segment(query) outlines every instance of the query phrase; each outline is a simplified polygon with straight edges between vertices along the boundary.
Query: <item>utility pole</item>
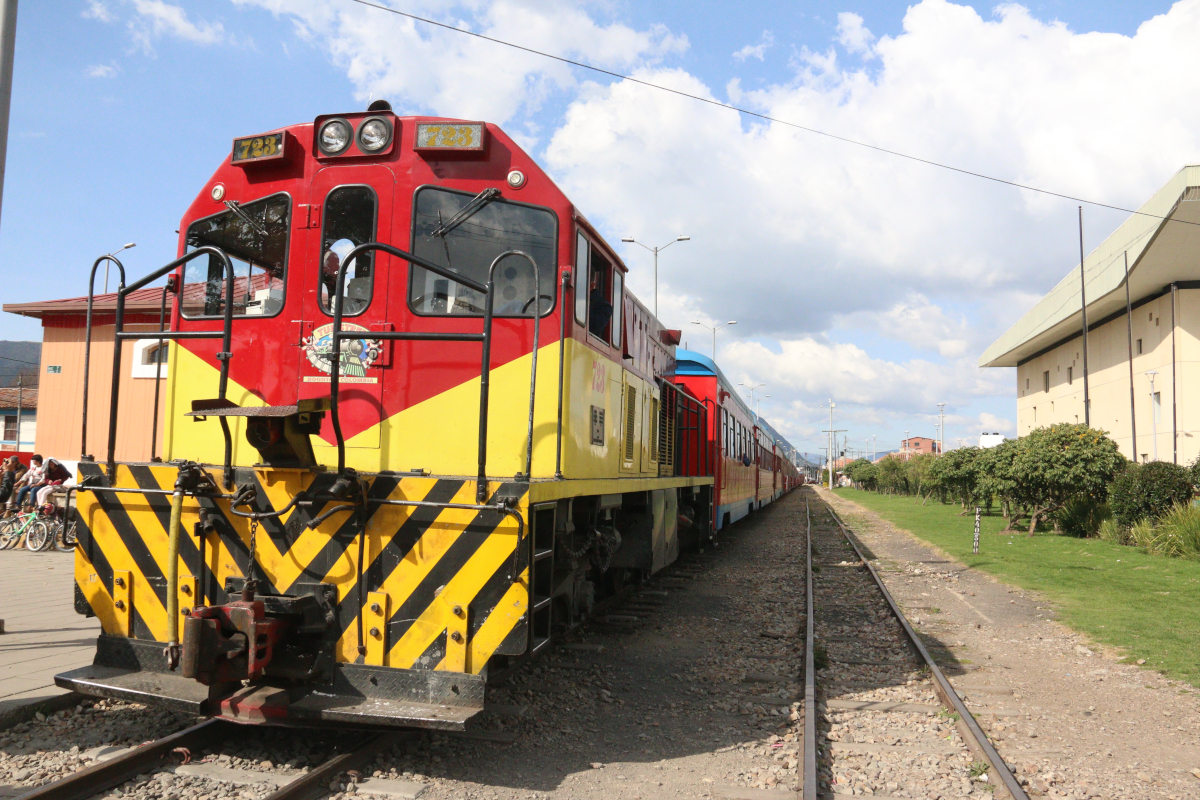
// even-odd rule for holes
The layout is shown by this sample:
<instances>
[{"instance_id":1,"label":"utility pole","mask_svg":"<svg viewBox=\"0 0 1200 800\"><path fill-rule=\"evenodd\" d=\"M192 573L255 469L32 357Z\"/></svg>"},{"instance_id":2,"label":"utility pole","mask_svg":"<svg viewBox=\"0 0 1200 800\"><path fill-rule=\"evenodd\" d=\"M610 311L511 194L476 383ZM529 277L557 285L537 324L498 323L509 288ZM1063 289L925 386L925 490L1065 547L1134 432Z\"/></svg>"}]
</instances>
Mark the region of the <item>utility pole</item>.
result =
<instances>
[{"instance_id":1,"label":"utility pole","mask_svg":"<svg viewBox=\"0 0 1200 800\"><path fill-rule=\"evenodd\" d=\"M833 427L833 413L835 406L834 402L831 398L829 401L830 421L828 455L829 453L829 488L832 492L833 486L833 442L835 434Z\"/></svg>"},{"instance_id":2,"label":"utility pole","mask_svg":"<svg viewBox=\"0 0 1200 800\"><path fill-rule=\"evenodd\" d=\"M21 429L23 410L23 375L18 373L17 424L16 437L15 435L16 444L15 448L18 453L21 449Z\"/></svg>"},{"instance_id":3,"label":"utility pole","mask_svg":"<svg viewBox=\"0 0 1200 800\"><path fill-rule=\"evenodd\" d=\"M1152 369L1144 373L1150 378L1150 394L1152 417L1152 452L1154 461L1158 461L1157 444L1157 419L1159 406L1156 402L1154 383L1157 371Z\"/></svg>"},{"instance_id":4,"label":"utility pole","mask_svg":"<svg viewBox=\"0 0 1200 800\"><path fill-rule=\"evenodd\" d=\"M18 0L0 0L0 202L2 202L12 90Z\"/></svg>"},{"instance_id":5,"label":"utility pole","mask_svg":"<svg viewBox=\"0 0 1200 800\"><path fill-rule=\"evenodd\" d=\"M1131 413L1131 451L1132 459L1136 464L1138 456L1137 450L1135 389L1134 382L1133 346L1131 314L1132 315L1129 280L1128 254L1125 250L1124 257L1126 304L1127 318L1127 340L1130 387Z\"/></svg>"},{"instance_id":6,"label":"utility pole","mask_svg":"<svg viewBox=\"0 0 1200 800\"><path fill-rule=\"evenodd\" d=\"M1085 425L1090 426L1090 407L1088 361L1088 333L1086 301L1085 258L1084 251L1082 206L1079 206L1079 233L1081 264L1081 299L1082 321L1082 337L1083 341L1082 348L1085 418Z\"/></svg>"}]
</instances>

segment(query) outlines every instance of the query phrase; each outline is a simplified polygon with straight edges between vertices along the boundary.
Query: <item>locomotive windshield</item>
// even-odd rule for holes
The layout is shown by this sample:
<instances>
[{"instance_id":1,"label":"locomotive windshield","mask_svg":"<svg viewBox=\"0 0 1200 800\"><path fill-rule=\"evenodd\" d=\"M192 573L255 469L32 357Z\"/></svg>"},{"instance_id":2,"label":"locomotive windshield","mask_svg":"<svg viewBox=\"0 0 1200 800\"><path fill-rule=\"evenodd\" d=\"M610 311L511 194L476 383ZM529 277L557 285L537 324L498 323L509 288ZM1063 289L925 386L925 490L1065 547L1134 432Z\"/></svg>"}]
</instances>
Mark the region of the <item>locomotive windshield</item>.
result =
<instances>
[{"instance_id":1,"label":"locomotive windshield","mask_svg":"<svg viewBox=\"0 0 1200 800\"><path fill-rule=\"evenodd\" d=\"M230 258L235 272L234 314L244 316L272 316L282 310L289 226L290 199L285 193L242 204L227 200L227 211L195 222L188 228L186 242L189 251L204 246L221 248ZM185 266L182 311L185 317L221 316L224 310L225 291L223 270L219 260L209 256L195 259Z\"/></svg>"},{"instance_id":2,"label":"locomotive windshield","mask_svg":"<svg viewBox=\"0 0 1200 800\"><path fill-rule=\"evenodd\" d=\"M479 206L459 224L452 227L445 225L479 196L427 186L416 193L413 228L413 254L481 283L487 283L489 266L498 255L510 250L523 250L534 259L539 268L541 302L536 304L534 278L526 260L518 257L509 259L497 268L494 314L498 316L532 316L536 306L544 315L554 308L555 293L557 218L549 209L512 203L498 197ZM414 266L410 286L410 303L415 312L421 314L480 316L484 310L484 295Z\"/></svg>"}]
</instances>

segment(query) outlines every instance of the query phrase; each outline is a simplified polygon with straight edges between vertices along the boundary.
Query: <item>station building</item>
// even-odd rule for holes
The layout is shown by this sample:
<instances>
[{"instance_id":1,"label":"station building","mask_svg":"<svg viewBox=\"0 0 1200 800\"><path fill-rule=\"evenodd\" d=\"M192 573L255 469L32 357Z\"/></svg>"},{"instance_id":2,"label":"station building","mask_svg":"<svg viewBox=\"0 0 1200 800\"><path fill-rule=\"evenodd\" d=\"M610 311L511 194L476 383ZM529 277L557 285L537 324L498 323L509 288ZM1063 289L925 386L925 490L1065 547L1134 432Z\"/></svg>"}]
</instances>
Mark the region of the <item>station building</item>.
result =
<instances>
[{"instance_id":1,"label":"station building","mask_svg":"<svg viewBox=\"0 0 1200 800\"><path fill-rule=\"evenodd\" d=\"M1054 424L1086 422L1108 433L1126 457L1143 462L1156 459L1188 464L1200 454L1200 165L1190 165L1180 171L1084 259L1083 272L1087 323L1089 420L1084 410L1083 314L1079 265L983 353L978 363L983 367L1016 367L1017 435Z\"/></svg>"}]
</instances>

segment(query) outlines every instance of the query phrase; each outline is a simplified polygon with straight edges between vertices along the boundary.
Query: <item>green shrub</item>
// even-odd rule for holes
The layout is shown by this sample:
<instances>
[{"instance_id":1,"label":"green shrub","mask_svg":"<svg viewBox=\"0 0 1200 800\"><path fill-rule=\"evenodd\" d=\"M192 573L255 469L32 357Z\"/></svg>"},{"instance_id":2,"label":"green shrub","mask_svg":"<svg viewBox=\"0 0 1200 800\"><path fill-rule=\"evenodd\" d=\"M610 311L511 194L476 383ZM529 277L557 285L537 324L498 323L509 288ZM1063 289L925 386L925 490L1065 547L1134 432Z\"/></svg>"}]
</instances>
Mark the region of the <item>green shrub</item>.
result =
<instances>
[{"instance_id":1,"label":"green shrub","mask_svg":"<svg viewBox=\"0 0 1200 800\"><path fill-rule=\"evenodd\" d=\"M1128 532L1111 517L1102 521L1097 530L1097 537L1104 541L1116 544L1128 544Z\"/></svg>"},{"instance_id":2,"label":"green shrub","mask_svg":"<svg viewBox=\"0 0 1200 800\"><path fill-rule=\"evenodd\" d=\"M1128 530L1126 543L1132 546L1144 548L1151 552L1155 550L1155 529L1153 523L1148 519L1143 518L1134 523Z\"/></svg>"},{"instance_id":3,"label":"green shrub","mask_svg":"<svg viewBox=\"0 0 1200 800\"><path fill-rule=\"evenodd\" d=\"M1189 504L1178 504L1160 518L1156 527L1156 551L1165 555L1180 556L1193 556L1200 555L1200 507Z\"/></svg>"},{"instance_id":4,"label":"green shrub","mask_svg":"<svg viewBox=\"0 0 1200 800\"><path fill-rule=\"evenodd\" d=\"M1117 522L1129 529L1141 520L1153 520L1169 512L1174 506L1188 502L1193 492L1191 476L1188 469L1168 462L1152 462L1144 464L1130 464L1114 480L1109 490L1109 505Z\"/></svg>"},{"instance_id":5,"label":"green shrub","mask_svg":"<svg viewBox=\"0 0 1200 800\"><path fill-rule=\"evenodd\" d=\"M1092 537L1096 536L1103 522L1110 519L1113 515L1107 504L1084 495L1079 495L1068 500L1055 516L1058 525L1064 532L1074 536L1085 537Z\"/></svg>"}]
</instances>

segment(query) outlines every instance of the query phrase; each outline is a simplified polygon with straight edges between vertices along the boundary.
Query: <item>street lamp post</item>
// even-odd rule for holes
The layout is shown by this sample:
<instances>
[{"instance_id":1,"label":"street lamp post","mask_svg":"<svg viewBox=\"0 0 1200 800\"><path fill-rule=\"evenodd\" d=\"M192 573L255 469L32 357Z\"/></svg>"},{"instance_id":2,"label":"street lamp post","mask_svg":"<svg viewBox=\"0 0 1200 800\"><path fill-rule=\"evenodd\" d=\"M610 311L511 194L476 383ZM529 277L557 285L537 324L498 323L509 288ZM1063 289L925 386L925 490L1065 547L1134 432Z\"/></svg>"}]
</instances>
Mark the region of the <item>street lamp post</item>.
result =
<instances>
[{"instance_id":1,"label":"street lamp post","mask_svg":"<svg viewBox=\"0 0 1200 800\"><path fill-rule=\"evenodd\" d=\"M1150 393L1152 417L1152 452L1154 461L1158 461L1157 448L1157 418L1158 408L1155 402L1155 394L1154 383L1157 371L1152 369L1144 373L1150 378Z\"/></svg>"},{"instance_id":2,"label":"street lamp post","mask_svg":"<svg viewBox=\"0 0 1200 800\"><path fill-rule=\"evenodd\" d=\"M752 412L754 411L754 391L767 385L763 383L752 385L741 383L737 385L747 388L750 394L750 404ZM758 416L755 412L756 424L758 420Z\"/></svg>"},{"instance_id":3,"label":"street lamp post","mask_svg":"<svg viewBox=\"0 0 1200 800\"><path fill-rule=\"evenodd\" d=\"M872 435L872 461L877 460L877 435Z\"/></svg>"},{"instance_id":4,"label":"street lamp post","mask_svg":"<svg viewBox=\"0 0 1200 800\"><path fill-rule=\"evenodd\" d=\"M909 432L907 429L905 432L905 439L903 443L903 447L905 459L905 461L909 461Z\"/></svg>"},{"instance_id":5,"label":"street lamp post","mask_svg":"<svg viewBox=\"0 0 1200 800\"><path fill-rule=\"evenodd\" d=\"M127 243L121 248L111 253L107 254L107 258L111 258L117 254L126 250L136 247L136 243ZM105 265L104 292L106 295L108 292L109 270L109 266L111 262L106 260Z\"/></svg>"},{"instance_id":6,"label":"street lamp post","mask_svg":"<svg viewBox=\"0 0 1200 800\"><path fill-rule=\"evenodd\" d=\"M728 325L736 325L737 321L731 320L714 327L710 326L698 321L692 321L692 323L712 331L712 357L715 363L716 331Z\"/></svg>"},{"instance_id":7,"label":"street lamp post","mask_svg":"<svg viewBox=\"0 0 1200 800\"><path fill-rule=\"evenodd\" d=\"M938 445L939 451L939 455L944 454L944 408L946 404L945 402L937 404L939 408L939 441Z\"/></svg>"},{"instance_id":8,"label":"street lamp post","mask_svg":"<svg viewBox=\"0 0 1200 800\"><path fill-rule=\"evenodd\" d=\"M690 236L681 235L665 245L661 246L650 247L638 241L631 237L624 237L621 241L627 243L633 243L643 247L654 254L654 314L657 319L658 315L658 255L660 251L665 249L675 243L690 240Z\"/></svg>"}]
</instances>

